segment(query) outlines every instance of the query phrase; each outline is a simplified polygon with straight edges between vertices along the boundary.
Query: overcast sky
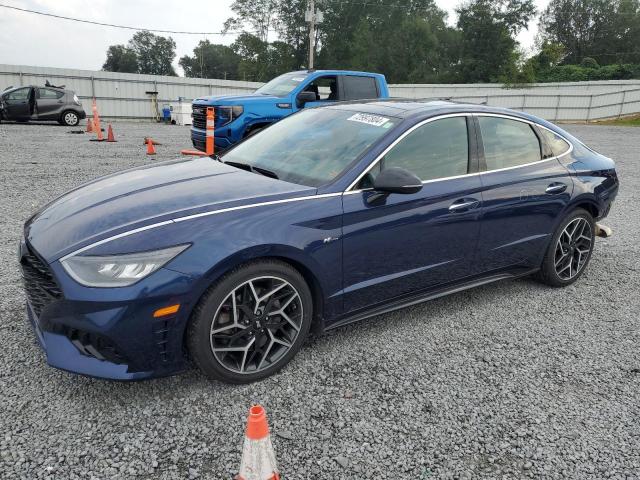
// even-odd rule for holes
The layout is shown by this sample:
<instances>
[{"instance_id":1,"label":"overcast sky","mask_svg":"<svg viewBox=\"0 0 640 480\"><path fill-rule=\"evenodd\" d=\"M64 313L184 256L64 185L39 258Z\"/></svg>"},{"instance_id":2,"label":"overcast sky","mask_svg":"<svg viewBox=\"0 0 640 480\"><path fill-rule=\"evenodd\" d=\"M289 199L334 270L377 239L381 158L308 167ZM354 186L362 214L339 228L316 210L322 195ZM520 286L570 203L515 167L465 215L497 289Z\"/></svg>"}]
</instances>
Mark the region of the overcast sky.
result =
<instances>
[{"instance_id":1,"label":"overcast sky","mask_svg":"<svg viewBox=\"0 0 640 480\"><path fill-rule=\"evenodd\" d=\"M114 44L126 44L135 32L133 31L79 23L0 8L0 63L98 70L102 67L108 46ZM221 31L223 23L231 14L230 6L234 0L64 0L60 1L46 0L2 0L3 4L94 21L154 29L217 32ZM205 37L177 34L172 36L177 44L176 68L178 59L185 54L191 54L195 45ZM532 48L538 21L534 20L527 31L523 31L518 39L525 48ZM449 12L449 22L455 21L454 8L459 4L460 0L435 0L438 5ZM207 37L211 42L229 44L233 42L235 35L213 35ZM550 0L535 0L538 9L543 9Z\"/></svg>"}]
</instances>

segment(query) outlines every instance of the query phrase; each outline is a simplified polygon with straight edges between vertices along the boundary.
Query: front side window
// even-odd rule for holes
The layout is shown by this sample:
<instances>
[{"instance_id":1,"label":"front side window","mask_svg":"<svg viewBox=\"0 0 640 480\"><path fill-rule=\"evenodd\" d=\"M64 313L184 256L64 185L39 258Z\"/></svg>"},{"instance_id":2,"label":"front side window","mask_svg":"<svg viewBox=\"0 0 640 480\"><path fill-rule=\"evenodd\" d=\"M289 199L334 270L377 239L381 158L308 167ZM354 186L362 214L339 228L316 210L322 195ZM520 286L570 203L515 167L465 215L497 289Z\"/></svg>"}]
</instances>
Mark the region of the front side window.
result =
<instances>
[{"instance_id":1,"label":"front side window","mask_svg":"<svg viewBox=\"0 0 640 480\"><path fill-rule=\"evenodd\" d=\"M62 92L50 89L44 88L40 88L39 91L39 98L42 99L58 99L63 97L64 96L64 92Z\"/></svg>"},{"instance_id":2,"label":"front side window","mask_svg":"<svg viewBox=\"0 0 640 480\"><path fill-rule=\"evenodd\" d=\"M392 167L401 167L415 174L423 181L432 180L468 174L469 149L466 117L460 116L433 121L419 127L404 138L387 153L381 160L362 180L358 188L368 188L372 187L374 179L381 170Z\"/></svg>"},{"instance_id":3,"label":"front side window","mask_svg":"<svg viewBox=\"0 0 640 480\"><path fill-rule=\"evenodd\" d=\"M481 131L487 170L493 170L518 166L542 160L541 146L537 136L529 123L497 117L481 116L478 119Z\"/></svg>"},{"instance_id":4,"label":"front side window","mask_svg":"<svg viewBox=\"0 0 640 480\"><path fill-rule=\"evenodd\" d=\"M27 99L29 95L29 88L22 88L8 94L6 97L9 100L27 100Z\"/></svg>"},{"instance_id":5,"label":"front side window","mask_svg":"<svg viewBox=\"0 0 640 480\"><path fill-rule=\"evenodd\" d=\"M266 130L242 142L223 156L221 161L254 167L258 171L269 171L281 180L298 184L316 187L329 183L340 175L376 142L392 130L400 121L396 118L344 110L332 106L327 108L303 110L272 125Z\"/></svg>"},{"instance_id":6,"label":"front side window","mask_svg":"<svg viewBox=\"0 0 640 480\"><path fill-rule=\"evenodd\" d=\"M557 134L549 130L542 128L538 129L541 131L554 156L559 156L565 153L570 149L570 145L561 137Z\"/></svg>"},{"instance_id":7,"label":"front side window","mask_svg":"<svg viewBox=\"0 0 640 480\"><path fill-rule=\"evenodd\" d=\"M337 79L335 76L325 76L314 79L304 90L315 93L316 97L316 101L334 101L339 99Z\"/></svg>"},{"instance_id":8,"label":"front side window","mask_svg":"<svg viewBox=\"0 0 640 480\"><path fill-rule=\"evenodd\" d=\"M255 93L263 95L270 95L283 97L289 94L306 80L308 74L302 73L288 73L280 76L272 80L258 89Z\"/></svg>"}]
</instances>

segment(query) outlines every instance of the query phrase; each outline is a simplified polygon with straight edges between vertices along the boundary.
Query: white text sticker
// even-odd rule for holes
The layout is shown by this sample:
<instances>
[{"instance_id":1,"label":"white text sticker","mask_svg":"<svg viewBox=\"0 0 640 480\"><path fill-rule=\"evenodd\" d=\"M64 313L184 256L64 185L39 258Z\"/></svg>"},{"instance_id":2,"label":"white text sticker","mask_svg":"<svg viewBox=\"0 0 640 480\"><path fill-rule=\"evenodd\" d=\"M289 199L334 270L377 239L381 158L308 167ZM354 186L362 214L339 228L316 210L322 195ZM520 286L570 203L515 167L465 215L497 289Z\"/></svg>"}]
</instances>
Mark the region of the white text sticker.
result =
<instances>
[{"instance_id":1,"label":"white text sticker","mask_svg":"<svg viewBox=\"0 0 640 480\"><path fill-rule=\"evenodd\" d=\"M303 77L294 77L293 76L292 81L297 82L301 82L306 79Z\"/></svg>"},{"instance_id":2,"label":"white text sticker","mask_svg":"<svg viewBox=\"0 0 640 480\"><path fill-rule=\"evenodd\" d=\"M381 116L370 114L361 113L357 113L347 119L347 120L357 122L364 123L370 125L379 127L382 126L389 121L389 119Z\"/></svg>"}]
</instances>

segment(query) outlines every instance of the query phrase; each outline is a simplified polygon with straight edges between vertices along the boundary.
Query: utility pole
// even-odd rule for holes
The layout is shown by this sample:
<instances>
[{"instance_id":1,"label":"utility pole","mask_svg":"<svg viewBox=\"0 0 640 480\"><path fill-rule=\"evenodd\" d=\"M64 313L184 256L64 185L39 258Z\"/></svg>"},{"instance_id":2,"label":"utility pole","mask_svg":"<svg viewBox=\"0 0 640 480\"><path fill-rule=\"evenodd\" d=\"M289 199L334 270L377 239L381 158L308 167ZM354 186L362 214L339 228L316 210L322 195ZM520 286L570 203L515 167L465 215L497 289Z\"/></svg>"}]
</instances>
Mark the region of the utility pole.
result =
<instances>
[{"instance_id":1,"label":"utility pole","mask_svg":"<svg viewBox=\"0 0 640 480\"><path fill-rule=\"evenodd\" d=\"M316 25L323 22L323 14L320 10L316 11L316 0L308 0L308 7L305 15L305 19L309 24L309 55L308 68L313 70L314 66L315 43L316 33ZM322 0L318 0L318 3L322 3Z\"/></svg>"},{"instance_id":2,"label":"utility pole","mask_svg":"<svg viewBox=\"0 0 640 480\"><path fill-rule=\"evenodd\" d=\"M308 20L310 25L309 36L309 55L308 68L313 70L314 66L315 38L315 23L316 19L315 4L315 0L309 0L309 4L307 12Z\"/></svg>"}]
</instances>

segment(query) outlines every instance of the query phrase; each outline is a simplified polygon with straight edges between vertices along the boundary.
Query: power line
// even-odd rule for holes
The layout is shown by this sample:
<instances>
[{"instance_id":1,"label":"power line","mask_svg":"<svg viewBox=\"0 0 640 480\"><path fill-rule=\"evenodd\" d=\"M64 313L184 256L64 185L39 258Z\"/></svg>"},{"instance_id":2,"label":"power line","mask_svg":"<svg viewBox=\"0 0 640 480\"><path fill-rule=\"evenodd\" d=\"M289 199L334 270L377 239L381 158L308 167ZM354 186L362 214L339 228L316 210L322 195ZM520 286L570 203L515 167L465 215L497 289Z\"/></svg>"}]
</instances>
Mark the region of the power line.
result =
<instances>
[{"instance_id":1,"label":"power line","mask_svg":"<svg viewBox=\"0 0 640 480\"><path fill-rule=\"evenodd\" d=\"M70 21L108 27L130 30L154 32L172 34L197 35L215 35L238 34L243 32L232 31L220 32L203 32L181 31L154 29L143 27L137 27L114 24L100 22L70 17L44 12L33 10L2 4L0 4L0 7L17 11Z\"/></svg>"}]
</instances>

